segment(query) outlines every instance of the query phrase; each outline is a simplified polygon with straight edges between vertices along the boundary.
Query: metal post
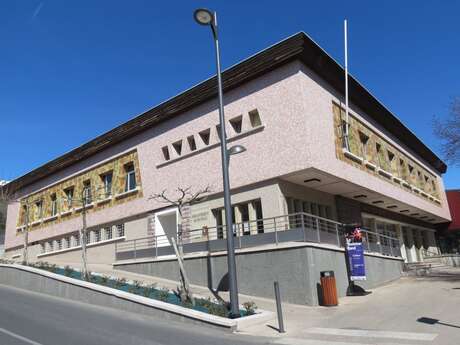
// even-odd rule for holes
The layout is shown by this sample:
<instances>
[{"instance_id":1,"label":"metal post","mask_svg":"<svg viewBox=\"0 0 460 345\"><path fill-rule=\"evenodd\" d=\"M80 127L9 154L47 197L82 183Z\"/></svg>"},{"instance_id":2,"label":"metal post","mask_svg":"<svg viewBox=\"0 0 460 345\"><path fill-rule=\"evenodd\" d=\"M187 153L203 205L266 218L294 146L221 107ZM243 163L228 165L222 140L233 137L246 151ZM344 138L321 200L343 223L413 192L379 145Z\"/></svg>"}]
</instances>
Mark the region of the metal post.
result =
<instances>
[{"instance_id":1,"label":"metal post","mask_svg":"<svg viewBox=\"0 0 460 345\"><path fill-rule=\"evenodd\" d=\"M211 26L215 44L215 48L217 76L219 107L220 133L220 137L223 181L224 199L224 204L227 229L227 250L228 272L229 285L230 303L230 318L240 317L239 307L237 283L236 263L234 248L233 230L232 213L230 193L229 172L228 163L229 165L229 156L227 148L227 141L225 127L224 107L223 98L223 90L221 74L220 55L217 20L217 13L214 11L213 21Z\"/></svg>"},{"instance_id":2,"label":"metal post","mask_svg":"<svg viewBox=\"0 0 460 345\"><path fill-rule=\"evenodd\" d=\"M301 213L301 225L304 236L304 242L307 242L306 227L305 229L304 215L305 214Z\"/></svg>"},{"instance_id":3,"label":"metal post","mask_svg":"<svg viewBox=\"0 0 460 345\"><path fill-rule=\"evenodd\" d=\"M394 239L390 238L390 250L391 256L394 256L393 251L393 240Z\"/></svg>"},{"instance_id":4,"label":"metal post","mask_svg":"<svg viewBox=\"0 0 460 345\"><path fill-rule=\"evenodd\" d=\"M377 233L378 237L379 248L380 250L380 254L383 254L383 252L381 240L381 234L379 233Z\"/></svg>"},{"instance_id":5,"label":"metal post","mask_svg":"<svg viewBox=\"0 0 460 345\"><path fill-rule=\"evenodd\" d=\"M278 233L276 227L275 228L275 242L277 246L278 244Z\"/></svg>"},{"instance_id":6,"label":"metal post","mask_svg":"<svg viewBox=\"0 0 460 345\"><path fill-rule=\"evenodd\" d=\"M318 218L315 218L315 220L317 231L317 240L319 244L320 242L320 235L319 222Z\"/></svg>"},{"instance_id":7,"label":"metal post","mask_svg":"<svg viewBox=\"0 0 460 345\"><path fill-rule=\"evenodd\" d=\"M281 302L279 286L278 280L274 282L274 287L276 303L278 320L279 330L280 333L285 333L284 322L282 312Z\"/></svg>"},{"instance_id":8,"label":"metal post","mask_svg":"<svg viewBox=\"0 0 460 345\"><path fill-rule=\"evenodd\" d=\"M137 257L136 244L136 240L135 238L133 244L134 242L134 258L136 261Z\"/></svg>"},{"instance_id":9,"label":"metal post","mask_svg":"<svg viewBox=\"0 0 460 345\"><path fill-rule=\"evenodd\" d=\"M337 239L337 244L339 248L341 245L340 237L339 233L339 229L338 224L335 224L336 233Z\"/></svg>"},{"instance_id":10,"label":"metal post","mask_svg":"<svg viewBox=\"0 0 460 345\"><path fill-rule=\"evenodd\" d=\"M367 230L365 233L366 235L366 239L368 251L370 251L370 245L369 238Z\"/></svg>"},{"instance_id":11,"label":"metal post","mask_svg":"<svg viewBox=\"0 0 460 345\"><path fill-rule=\"evenodd\" d=\"M242 231L242 227L241 229L239 224L237 224L237 233L239 245L240 250L241 248L241 243ZM243 225L242 223L241 226Z\"/></svg>"},{"instance_id":12,"label":"metal post","mask_svg":"<svg viewBox=\"0 0 460 345\"><path fill-rule=\"evenodd\" d=\"M158 236L155 236L155 257L158 257Z\"/></svg>"}]
</instances>

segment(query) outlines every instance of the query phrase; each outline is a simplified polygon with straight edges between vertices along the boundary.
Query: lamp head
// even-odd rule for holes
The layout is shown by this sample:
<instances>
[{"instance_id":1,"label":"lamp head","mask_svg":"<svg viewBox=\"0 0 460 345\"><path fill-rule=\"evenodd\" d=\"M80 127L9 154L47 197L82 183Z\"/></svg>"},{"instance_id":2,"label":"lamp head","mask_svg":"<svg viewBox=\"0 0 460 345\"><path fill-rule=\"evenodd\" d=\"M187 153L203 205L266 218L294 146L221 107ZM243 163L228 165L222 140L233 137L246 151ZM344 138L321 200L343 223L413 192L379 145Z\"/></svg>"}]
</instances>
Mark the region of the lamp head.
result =
<instances>
[{"instance_id":1,"label":"lamp head","mask_svg":"<svg viewBox=\"0 0 460 345\"><path fill-rule=\"evenodd\" d=\"M234 155L245 152L247 150L244 146L240 145L235 145L228 149L228 154L230 155Z\"/></svg>"},{"instance_id":2,"label":"lamp head","mask_svg":"<svg viewBox=\"0 0 460 345\"><path fill-rule=\"evenodd\" d=\"M214 15L213 14L210 10L203 8L199 8L194 11L194 18L197 23L201 25L211 25L214 19Z\"/></svg>"}]
</instances>

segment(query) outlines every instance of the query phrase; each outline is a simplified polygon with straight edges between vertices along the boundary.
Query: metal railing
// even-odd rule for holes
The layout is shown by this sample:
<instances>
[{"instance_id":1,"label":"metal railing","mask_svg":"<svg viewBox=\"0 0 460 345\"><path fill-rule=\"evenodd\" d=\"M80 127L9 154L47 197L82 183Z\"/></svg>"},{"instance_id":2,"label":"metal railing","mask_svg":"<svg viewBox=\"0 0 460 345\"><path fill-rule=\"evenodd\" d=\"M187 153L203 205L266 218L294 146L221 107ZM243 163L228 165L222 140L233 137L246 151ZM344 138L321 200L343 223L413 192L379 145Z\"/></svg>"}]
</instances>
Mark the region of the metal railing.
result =
<instances>
[{"instance_id":1,"label":"metal railing","mask_svg":"<svg viewBox=\"0 0 460 345\"><path fill-rule=\"evenodd\" d=\"M240 249L266 245L278 244L284 242L310 242L328 244L343 248L343 224L332 220L305 213L295 213L286 215L243 222L234 224L233 231L235 248ZM115 254L116 260L125 260L143 258L153 258L174 254L170 238L166 235L159 235L130 240L115 244ZM206 227L180 232L174 236L183 249L184 254L199 252L214 252L226 250L226 226L217 226L215 227ZM365 251L378 253L391 256L401 256L399 242L397 238L376 233L362 228L363 245Z\"/></svg>"}]
</instances>

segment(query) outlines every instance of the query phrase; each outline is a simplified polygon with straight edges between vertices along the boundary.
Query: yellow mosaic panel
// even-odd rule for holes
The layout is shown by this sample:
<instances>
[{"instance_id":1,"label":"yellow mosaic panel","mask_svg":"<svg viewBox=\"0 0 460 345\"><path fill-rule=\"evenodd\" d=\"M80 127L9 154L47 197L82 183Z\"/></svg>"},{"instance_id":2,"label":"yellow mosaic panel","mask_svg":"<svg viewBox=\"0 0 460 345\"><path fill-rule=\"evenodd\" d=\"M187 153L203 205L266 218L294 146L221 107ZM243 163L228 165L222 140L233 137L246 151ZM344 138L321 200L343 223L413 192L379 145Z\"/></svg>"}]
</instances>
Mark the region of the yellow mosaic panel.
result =
<instances>
[{"instance_id":1,"label":"yellow mosaic panel","mask_svg":"<svg viewBox=\"0 0 460 345\"><path fill-rule=\"evenodd\" d=\"M436 177L409 158L395 147L349 113L349 151L356 156L360 157L378 167L390 173L395 177L401 179L402 183L390 178L384 176L370 166L359 162L344 155L342 141L343 136L341 124L345 121L345 110L333 101L333 112L336 154L337 158L380 178L388 182L398 186L409 192L413 193L424 199L439 205L439 202L430 199L429 196L438 199L439 195ZM407 183L418 188L422 191L429 195L427 198L420 193L414 192ZM367 137L367 145L363 144L361 138ZM389 161L389 153L395 156ZM380 146L379 152L376 151L379 144Z\"/></svg>"},{"instance_id":2,"label":"yellow mosaic panel","mask_svg":"<svg viewBox=\"0 0 460 345\"><path fill-rule=\"evenodd\" d=\"M18 228L25 224L26 213L26 209L25 205L29 204L29 230L34 230L81 216L83 201L83 193L84 183L90 182L91 188L92 205L84 210L88 213L96 212L106 208L125 203L137 198L142 197L141 178L137 151L132 151L75 176L39 192L29 195L21 200L21 206L17 224ZM131 191L125 192L126 166L132 164L134 167L136 185L136 189ZM102 175L112 172L112 185L111 196L109 199L105 193ZM57 215L52 216L52 196L56 195L57 205ZM72 188L74 197L71 204L68 202L65 191ZM41 202L42 204L42 216L36 204Z\"/></svg>"}]
</instances>

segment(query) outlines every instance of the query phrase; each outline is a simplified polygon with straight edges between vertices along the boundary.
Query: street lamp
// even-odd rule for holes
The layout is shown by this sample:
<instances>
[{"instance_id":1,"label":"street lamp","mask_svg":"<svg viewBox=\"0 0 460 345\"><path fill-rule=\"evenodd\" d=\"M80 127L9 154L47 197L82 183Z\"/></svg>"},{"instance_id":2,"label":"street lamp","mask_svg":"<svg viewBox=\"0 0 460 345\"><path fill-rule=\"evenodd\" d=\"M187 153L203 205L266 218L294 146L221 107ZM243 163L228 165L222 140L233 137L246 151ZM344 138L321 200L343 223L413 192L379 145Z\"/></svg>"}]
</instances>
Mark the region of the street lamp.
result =
<instances>
[{"instance_id":1,"label":"street lamp","mask_svg":"<svg viewBox=\"0 0 460 345\"><path fill-rule=\"evenodd\" d=\"M217 15L207 9L200 8L194 11L194 17L197 23L201 25L207 25L211 26L215 45L215 49L217 73L219 108L221 151L223 180L224 204L226 221L227 239L227 252L228 274L230 301L230 317L235 318L240 317L238 297L236 266L234 247L234 241L231 200L230 195L229 172L229 159L230 155L241 153L246 150L242 145L236 145L227 151L227 142L225 128L225 124L223 100L223 91L221 75L220 56L217 25Z\"/></svg>"}]
</instances>

